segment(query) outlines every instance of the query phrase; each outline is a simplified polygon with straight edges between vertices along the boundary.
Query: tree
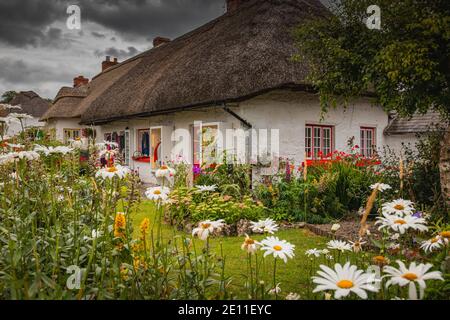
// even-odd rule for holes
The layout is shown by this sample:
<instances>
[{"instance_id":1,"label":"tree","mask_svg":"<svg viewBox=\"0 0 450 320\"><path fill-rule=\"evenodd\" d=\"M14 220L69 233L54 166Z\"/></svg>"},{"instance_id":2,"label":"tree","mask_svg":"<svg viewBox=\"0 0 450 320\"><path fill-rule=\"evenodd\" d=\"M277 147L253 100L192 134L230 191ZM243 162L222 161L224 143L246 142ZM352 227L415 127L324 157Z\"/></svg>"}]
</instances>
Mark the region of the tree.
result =
<instances>
[{"instance_id":1,"label":"tree","mask_svg":"<svg viewBox=\"0 0 450 320\"><path fill-rule=\"evenodd\" d=\"M3 103L9 104L15 97L17 94L17 92L13 91L7 91L1 96L1 100L0 102Z\"/></svg>"},{"instance_id":2,"label":"tree","mask_svg":"<svg viewBox=\"0 0 450 320\"><path fill-rule=\"evenodd\" d=\"M401 116L410 116L416 113L424 113L433 108L441 113L444 120L450 119L450 0L377 0L381 15L381 29L370 29L366 23L372 12L367 12L370 5L374 4L374 0L331 0L330 11L321 18L311 18L295 30L295 37L299 53L295 56L295 60L306 60L310 66L309 80L319 93L322 107L324 111L341 103L346 104L354 97L369 94L374 96L375 101L388 111L394 110ZM446 134L441 150L441 186L446 201L450 206L450 129Z\"/></svg>"}]
</instances>

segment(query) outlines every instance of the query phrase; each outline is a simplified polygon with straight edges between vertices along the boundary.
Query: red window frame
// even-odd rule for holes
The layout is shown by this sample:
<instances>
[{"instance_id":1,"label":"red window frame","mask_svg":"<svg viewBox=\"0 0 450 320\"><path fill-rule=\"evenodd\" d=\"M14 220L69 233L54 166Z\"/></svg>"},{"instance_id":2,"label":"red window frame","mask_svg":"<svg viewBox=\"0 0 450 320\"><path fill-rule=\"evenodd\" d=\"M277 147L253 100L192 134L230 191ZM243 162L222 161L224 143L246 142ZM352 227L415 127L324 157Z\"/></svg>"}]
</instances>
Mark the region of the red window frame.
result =
<instances>
[{"instance_id":1,"label":"red window frame","mask_svg":"<svg viewBox=\"0 0 450 320\"><path fill-rule=\"evenodd\" d=\"M331 154L334 147L334 127L327 125L319 125L307 124L305 127L305 150L307 159L317 159L319 158L324 159L331 158L331 156L327 157L326 156ZM328 147L325 146L325 136L324 134L325 130L329 130L330 135L329 138L330 142ZM320 145L318 148L315 144L315 140L316 138L315 134L318 129L320 133L319 136L320 141ZM306 133L309 128L311 130L311 134L309 137ZM322 156L319 156L319 152L315 152L316 149L322 153Z\"/></svg>"},{"instance_id":2,"label":"red window frame","mask_svg":"<svg viewBox=\"0 0 450 320\"><path fill-rule=\"evenodd\" d=\"M377 144L376 135L376 128L374 127L360 127L360 152L363 156L368 157L372 157L376 148ZM369 147L367 146L368 138L367 132L371 132L371 146Z\"/></svg>"}]
</instances>

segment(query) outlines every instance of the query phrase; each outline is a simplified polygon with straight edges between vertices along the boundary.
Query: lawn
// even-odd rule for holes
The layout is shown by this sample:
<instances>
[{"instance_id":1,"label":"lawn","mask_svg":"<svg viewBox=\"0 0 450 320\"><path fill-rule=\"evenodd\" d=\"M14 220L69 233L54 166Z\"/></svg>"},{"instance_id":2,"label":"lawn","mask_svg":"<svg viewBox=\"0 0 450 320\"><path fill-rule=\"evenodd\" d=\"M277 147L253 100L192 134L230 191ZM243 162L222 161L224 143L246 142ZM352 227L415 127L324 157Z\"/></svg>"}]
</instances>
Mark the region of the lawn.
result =
<instances>
[{"instance_id":1,"label":"lawn","mask_svg":"<svg viewBox=\"0 0 450 320\"><path fill-rule=\"evenodd\" d=\"M285 296L290 292L303 293L306 289L305 284L309 276L308 258L304 255L305 250L313 248L324 248L327 240L323 237L318 236L305 229L290 229L277 232L276 236L289 242L295 245L295 257L285 264L280 260L277 266L277 281L282 289L281 296ZM241 291L245 278L247 265L246 260L246 253L240 249L243 242L244 237L219 237L217 238L211 238L210 244L212 249L218 254L220 253L220 243L222 243L223 252L226 260L226 275L232 277L235 286L237 291ZM144 218L149 218L152 224L155 220L155 216L156 212L153 203L149 201L143 201L133 218L134 236L138 237L139 225ZM174 235L183 234L168 225L163 225L162 230L162 235L164 239L168 240L172 239ZM271 283L273 275L272 267L273 259L267 258L267 264L266 273L264 276L266 282ZM195 247L200 248L204 245L200 239L195 239ZM261 240L266 236L262 235L254 235L253 238L257 240Z\"/></svg>"}]
</instances>

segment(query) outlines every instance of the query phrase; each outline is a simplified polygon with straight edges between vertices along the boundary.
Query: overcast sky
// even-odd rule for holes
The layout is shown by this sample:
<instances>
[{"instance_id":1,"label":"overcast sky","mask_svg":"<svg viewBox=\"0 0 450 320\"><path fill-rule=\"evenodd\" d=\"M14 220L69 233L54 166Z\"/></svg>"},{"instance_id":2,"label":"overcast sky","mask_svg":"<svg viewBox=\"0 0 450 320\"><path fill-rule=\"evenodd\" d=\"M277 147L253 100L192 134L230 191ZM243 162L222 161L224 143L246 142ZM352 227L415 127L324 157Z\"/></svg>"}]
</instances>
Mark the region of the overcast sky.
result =
<instances>
[{"instance_id":1,"label":"overcast sky","mask_svg":"<svg viewBox=\"0 0 450 320\"><path fill-rule=\"evenodd\" d=\"M225 0L0 0L0 95L7 90L25 91L32 90L45 98L54 98L60 86L71 86L74 76L83 75L90 79L100 72L102 62L107 54L122 61L152 47L153 37L160 36L175 38L225 13ZM81 10L81 30L69 30L66 25L68 17L67 11L68 5L78 5Z\"/></svg>"}]
</instances>

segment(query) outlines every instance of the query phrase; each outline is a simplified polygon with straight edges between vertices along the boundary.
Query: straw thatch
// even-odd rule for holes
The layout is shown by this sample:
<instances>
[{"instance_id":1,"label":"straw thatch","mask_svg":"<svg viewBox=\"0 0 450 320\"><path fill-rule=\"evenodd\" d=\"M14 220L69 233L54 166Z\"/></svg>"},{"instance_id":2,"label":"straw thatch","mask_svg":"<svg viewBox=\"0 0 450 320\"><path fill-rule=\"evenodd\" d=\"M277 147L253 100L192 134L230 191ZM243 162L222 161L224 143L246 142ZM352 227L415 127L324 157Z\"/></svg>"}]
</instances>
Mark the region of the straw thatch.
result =
<instances>
[{"instance_id":1,"label":"straw thatch","mask_svg":"<svg viewBox=\"0 0 450 320\"><path fill-rule=\"evenodd\" d=\"M23 113L31 115L36 118L40 118L50 107L50 102L42 98L37 94L33 91L22 91L17 94L10 102L9 104L14 106L19 104L22 110L14 110L11 112L18 113Z\"/></svg>"},{"instance_id":2,"label":"straw thatch","mask_svg":"<svg viewBox=\"0 0 450 320\"><path fill-rule=\"evenodd\" d=\"M310 16L326 15L325 9L318 0L250 0L243 3L237 11L228 13L181 37L143 53L136 57L109 69L93 80L90 85L101 89L93 90L83 102L80 110L82 123L97 124L130 117L145 116L180 110L191 107L220 104L226 102L239 101L276 88L299 87L306 84L308 69L306 65L293 62L291 58L295 51L292 29Z\"/></svg>"},{"instance_id":3,"label":"straw thatch","mask_svg":"<svg viewBox=\"0 0 450 320\"><path fill-rule=\"evenodd\" d=\"M97 76L88 84L76 88L66 87L61 88L54 100L53 104L49 111L43 116L43 119L48 120L54 118L80 118L90 104L101 94L108 94L108 88L119 78L137 64L139 57L131 59L125 64L122 65L121 68L113 68L106 70Z\"/></svg>"}]
</instances>

